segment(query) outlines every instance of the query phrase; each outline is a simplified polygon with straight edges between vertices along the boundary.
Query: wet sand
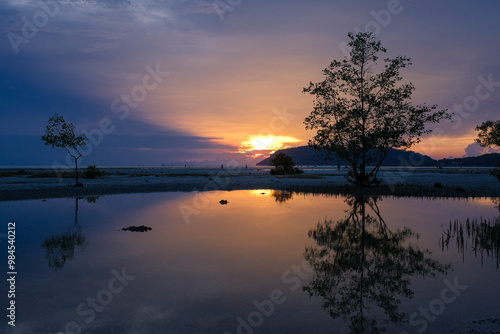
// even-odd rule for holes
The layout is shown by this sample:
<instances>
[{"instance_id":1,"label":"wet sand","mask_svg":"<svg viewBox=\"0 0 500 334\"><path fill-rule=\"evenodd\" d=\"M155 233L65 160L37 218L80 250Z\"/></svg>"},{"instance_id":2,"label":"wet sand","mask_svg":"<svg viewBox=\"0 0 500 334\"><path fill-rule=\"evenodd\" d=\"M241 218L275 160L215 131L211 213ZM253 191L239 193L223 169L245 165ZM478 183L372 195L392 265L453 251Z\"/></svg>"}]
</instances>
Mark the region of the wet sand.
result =
<instances>
[{"instance_id":1,"label":"wet sand","mask_svg":"<svg viewBox=\"0 0 500 334\"><path fill-rule=\"evenodd\" d=\"M415 169L397 168L384 168L378 175L382 180L381 187L361 188L349 184L344 177L346 170L338 171L332 168L310 168L304 167L305 173L297 176L271 176L268 168L251 167L247 168L219 168L137 167L135 168L103 168L107 175L94 179L85 179L81 173L80 180L84 187L74 187L75 182L74 178L66 178L50 177L51 168L0 169L0 201L54 198L59 197L82 197L129 193L168 192L183 192L225 190L269 189L302 192L341 194L356 194L437 197L500 197L500 181L488 174L489 168L419 168Z\"/></svg>"}]
</instances>

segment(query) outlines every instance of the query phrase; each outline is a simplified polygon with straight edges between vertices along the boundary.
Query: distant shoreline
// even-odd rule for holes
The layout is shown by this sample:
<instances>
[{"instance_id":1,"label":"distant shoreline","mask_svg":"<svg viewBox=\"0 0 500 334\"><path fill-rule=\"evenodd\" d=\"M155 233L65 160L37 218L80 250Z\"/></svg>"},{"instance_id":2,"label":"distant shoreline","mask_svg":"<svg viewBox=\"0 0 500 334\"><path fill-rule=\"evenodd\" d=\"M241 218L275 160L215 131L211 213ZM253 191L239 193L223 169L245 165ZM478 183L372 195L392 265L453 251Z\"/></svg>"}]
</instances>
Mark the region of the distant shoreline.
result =
<instances>
[{"instance_id":1,"label":"distant shoreline","mask_svg":"<svg viewBox=\"0 0 500 334\"><path fill-rule=\"evenodd\" d=\"M80 181L85 185L81 187L74 187L74 178L70 176L60 179L50 174L54 172L49 168L0 168L0 201L8 201L73 197L82 197L136 193L167 192L218 191L268 189L307 193L350 195L401 196L420 197L500 197L500 182L488 174L489 168L446 168L442 169L432 168L383 168L379 174L383 181L381 186L372 188L359 188L347 183L344 176L345 170L338 171L334 168L326 168L322 166L306 168L304 175L275 177L269 174L269 168L258 167L238 168L175 167L165 166L163 167L152 167L102 168L107 172L106 176L95 179L84 179L82 173Z\"/></svg>"}]
</instances>

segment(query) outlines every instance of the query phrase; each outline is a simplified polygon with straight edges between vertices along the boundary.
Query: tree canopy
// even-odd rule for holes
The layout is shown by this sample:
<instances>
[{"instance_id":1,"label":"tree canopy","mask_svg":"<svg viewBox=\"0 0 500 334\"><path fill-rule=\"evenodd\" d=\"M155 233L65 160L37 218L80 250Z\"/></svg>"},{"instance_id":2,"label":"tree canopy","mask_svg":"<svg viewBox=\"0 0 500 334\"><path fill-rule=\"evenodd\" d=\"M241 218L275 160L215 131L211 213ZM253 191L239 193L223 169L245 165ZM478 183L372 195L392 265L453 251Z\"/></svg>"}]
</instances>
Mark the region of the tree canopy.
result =
<instances>
[{"instance_id":1,"label":"tree canopy","mask_svg":"<svg viewBox=\"0 0 500 334\"><path fill-rule=\"evenodd\" d=\"M490 146L488 147L496 146L500 147L500 120L496 121L492 121L488 120L488 121L484 122L476 127L476 131L479 131L478 136L476 140L482 146Z\"/></svg>"},{"instance_id":2,"label":"tree canopy","mask_svg":"<svg viewBox=\"0 0 500 334\"><path fill-rule=\"evenodd\" d=\"M379 52L384 54L386 50L371 32L361 33L356 34L348 33L350 41L348 45L351 49L349 56L340 61L334 60L323 72L325 80L317 83L312 82L302 91L315 96L313 111L305 120L306 129L317 130L316 134L309 144L317 148L322 149L342 160L347 161L350 166L348 180L358 185L369 186L380 182L376 177L382 162L392 148L407 149L420 141L420 136L432 132L424 126L429 123L436 123L449 116L446 110L436 111L437 105L423 105L413 106L410 101L415 88L412 83L401 83L400 70L411 65L410 58L403 56L384 59L384 68L376 73Z\"/></svg>"}]
</instances>

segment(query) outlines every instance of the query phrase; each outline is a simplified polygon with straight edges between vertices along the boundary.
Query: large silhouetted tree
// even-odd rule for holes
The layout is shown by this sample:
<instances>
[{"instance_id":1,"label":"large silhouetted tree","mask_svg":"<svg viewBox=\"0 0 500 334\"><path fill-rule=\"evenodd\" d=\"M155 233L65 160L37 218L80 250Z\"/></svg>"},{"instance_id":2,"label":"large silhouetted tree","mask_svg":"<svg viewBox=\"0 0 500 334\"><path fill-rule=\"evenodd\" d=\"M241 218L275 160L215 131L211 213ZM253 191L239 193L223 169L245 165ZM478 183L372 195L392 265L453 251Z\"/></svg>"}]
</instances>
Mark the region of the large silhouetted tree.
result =
<instances>
[{"instance_id":1,"label":"large silhouetted tree","mask_svg":"<svg viewBox=\"0 0 500 334\"><path fill-rule=\"evenodd\" d=\"M45 143L45 145L56 147L64 148L74 160L75 164L75 185L79 186L78 177L78 160L82 155L80 151L82 147L85 147L88 140L85 134L76 135L74 131L76 127L71 123L66 123L64 117L56 114L49 119L45 134L41 138Z\"/></svg>"},{"instance_id":2,"label":"large silhouetted tree","mask_svg":"<svg viewBox=\"0 0 500 334\"><path fill-rule=\"evenodd\" d=\"M384 68L377 73L377 61L380 53L386 52L373 33L348 34L350 41L348 45L351 49L349 56L341 61L334 60L323 72L326 80L316 83L311 82L303 91L315 96L313 112L305 119L306 128L318 130L309 145L349 163L350 170L347 176L348 180L360 186L367 186L380 183L376 177L382 162L392 148L406 149L419 142L419 136L432 132L424 127L429 123L435 123L448 116L445 110L436 111L436 105L430 106L423 105L413 106L410 101L414 88L412 83L401 84L400 70L411 65L410 58L403 56L398 56L392 59L384 59Z\"/></svg>"}]
</instances>

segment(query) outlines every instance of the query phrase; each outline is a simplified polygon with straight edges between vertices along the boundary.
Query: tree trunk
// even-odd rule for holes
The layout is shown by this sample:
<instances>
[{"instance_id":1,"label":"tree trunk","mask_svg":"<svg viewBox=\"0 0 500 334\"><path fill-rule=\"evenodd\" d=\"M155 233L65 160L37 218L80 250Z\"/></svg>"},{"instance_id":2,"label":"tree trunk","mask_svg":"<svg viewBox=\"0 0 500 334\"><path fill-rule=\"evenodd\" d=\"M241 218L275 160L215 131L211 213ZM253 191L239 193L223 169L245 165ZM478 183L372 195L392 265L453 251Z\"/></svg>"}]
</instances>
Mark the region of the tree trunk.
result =
<instances>
[{"instance_id":1,"label":"tree trunk","mask_svg":"<svg viewBox=\"0 0 500 334\"><path fill-rule=\"evenodd\" d=\"M366 136L365 138L366 132L366 122L365 107L364 84L365 80L364 79L364 54L363 59L360 70L361 82L361 90L359 98L360 98L361 106L362 129L361 138L362 159L361 164L361 182L363 187L367 186L366 173Z\"/></svg>"},{"instance_id":2,"label":"tree trunk","mask_svg":"<svg viewBox=\"0 0 500 334\"><path fill-rule=\"evenodd\" d=\"M79 199L80 198L76 197L75 213L75 224L73 225L77 226L78 224L78 203Z\"/></svg>"}]
</instances>

